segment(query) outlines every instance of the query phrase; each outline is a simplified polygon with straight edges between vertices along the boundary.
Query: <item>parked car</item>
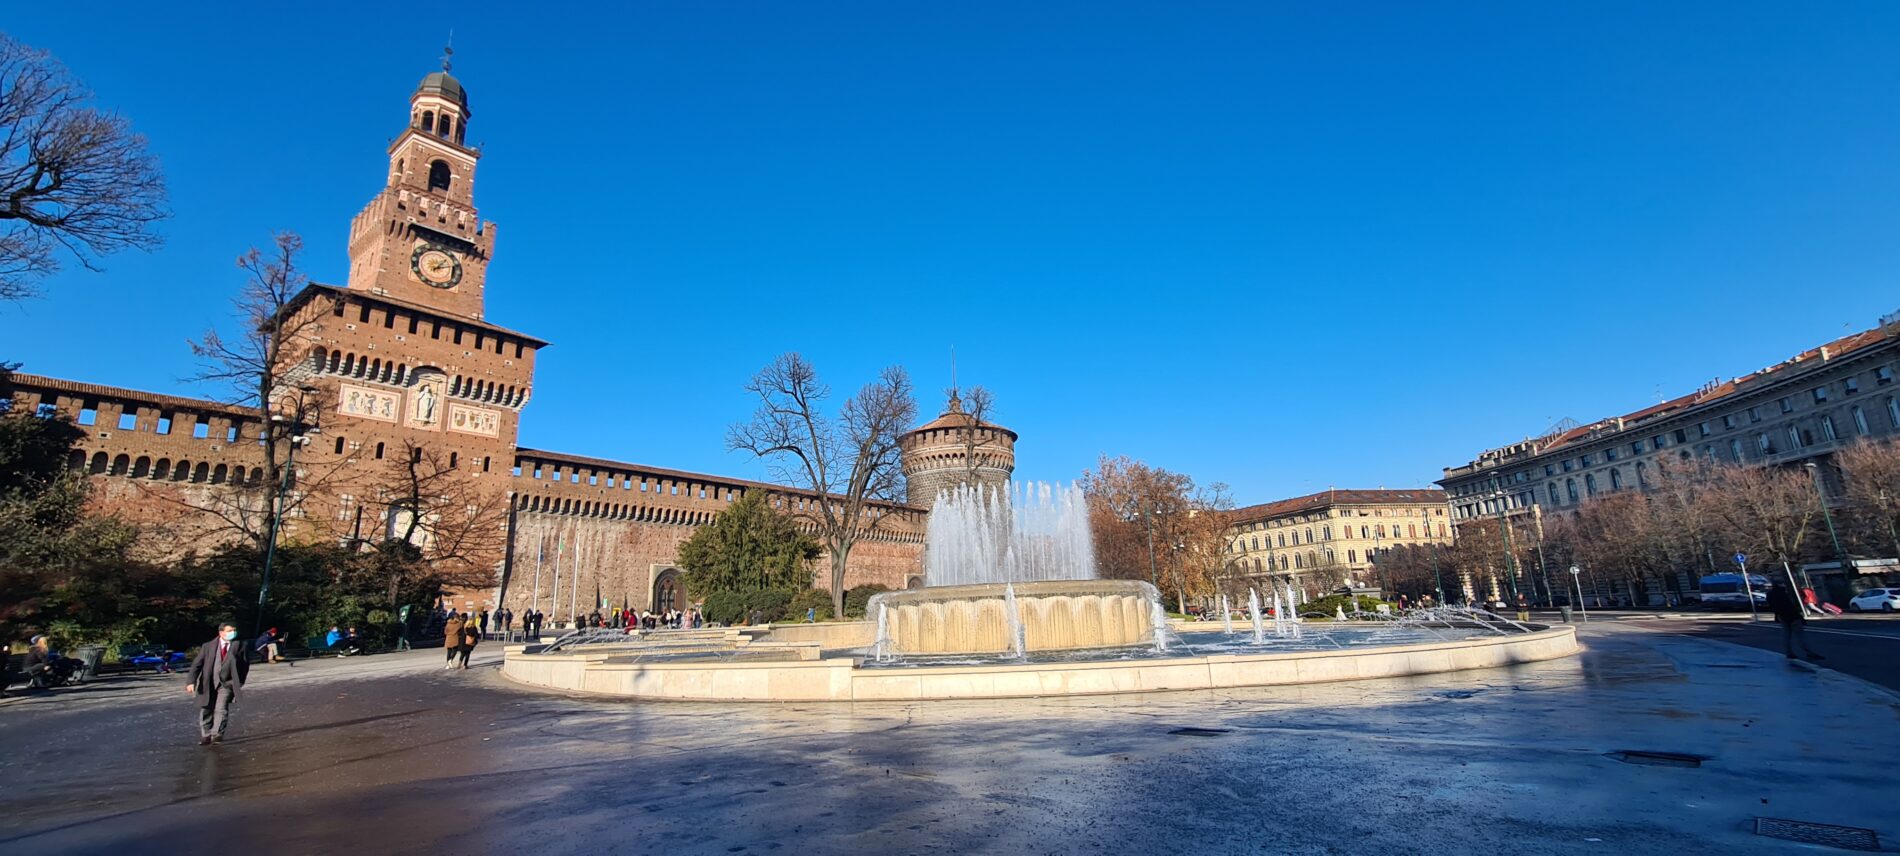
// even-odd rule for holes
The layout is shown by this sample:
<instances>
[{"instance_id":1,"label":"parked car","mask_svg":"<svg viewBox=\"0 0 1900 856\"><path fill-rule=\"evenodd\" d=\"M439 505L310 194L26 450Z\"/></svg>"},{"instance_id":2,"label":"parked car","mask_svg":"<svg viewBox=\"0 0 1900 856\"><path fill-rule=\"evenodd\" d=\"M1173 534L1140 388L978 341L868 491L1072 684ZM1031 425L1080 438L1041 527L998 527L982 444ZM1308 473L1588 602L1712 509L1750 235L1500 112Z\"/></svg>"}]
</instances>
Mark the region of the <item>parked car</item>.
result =
<instances>
[{"instance_id":1,"label":"parked car","mask_svg":"<svg viewBox=\"0 0 1900 856\"><path fill-rule=\"evenodd\" d=\"M1891 613L1900 608L1900 588L1881 588L1864 591L1850 600L1847 607L1849 611L1856 612L1878 610Z\"/></svg>"}]
</instances>

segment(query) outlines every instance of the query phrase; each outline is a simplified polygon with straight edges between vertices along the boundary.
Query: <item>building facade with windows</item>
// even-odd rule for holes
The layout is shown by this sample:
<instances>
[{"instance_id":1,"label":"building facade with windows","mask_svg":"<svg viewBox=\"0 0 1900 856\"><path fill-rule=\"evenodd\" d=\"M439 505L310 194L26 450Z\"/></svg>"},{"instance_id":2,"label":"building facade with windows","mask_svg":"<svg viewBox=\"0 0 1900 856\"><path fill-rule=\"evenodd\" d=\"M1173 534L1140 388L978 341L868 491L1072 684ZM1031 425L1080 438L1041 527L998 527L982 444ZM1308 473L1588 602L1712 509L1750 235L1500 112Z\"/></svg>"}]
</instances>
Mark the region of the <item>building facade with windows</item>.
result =
<instances>
[{"instance_id":1,"label":"building facade with windows","mask_svg":"<svg viewBox=\"0 0 1900 856\"><path fill-rule=\"evenodd\" d=\"M1648 489L1663 466L1700 461L1728 464L1774 466L1817 463L1825 494L1838 497L1841 487L1838 472L1830 464L1831 455L1851 442L1900 438L1900 312L1872 328L1807 350L1782 362L1730 380L1711 382L1692 393L1630 413L1562 428L1547 435L1486 451L1467 464L1445 468L1440 484L1448 494L1454 528L1473 520L1509 517L1516 528L1532 525L1533 511L1545 515L1573 513L1580 504L1617 491Z\"/></svg>"},{"instance_id":2,"label":"building facade with windows","mask_svg":"<svg viewBox=\"0 0 1900 856\"><path fill-rule=\"evenodd\" d=\"M1329 490L1322 492L1232 510L1227 551L1232 576L1255 581L1293 585L1310 597L1323 595L1341 585L1364 587L1377 584L1376 563L1378 554L1400 546L1449 545L1453 536L1448 517L1445 491L1430 489Z\"/></svg>"}]
</instances>

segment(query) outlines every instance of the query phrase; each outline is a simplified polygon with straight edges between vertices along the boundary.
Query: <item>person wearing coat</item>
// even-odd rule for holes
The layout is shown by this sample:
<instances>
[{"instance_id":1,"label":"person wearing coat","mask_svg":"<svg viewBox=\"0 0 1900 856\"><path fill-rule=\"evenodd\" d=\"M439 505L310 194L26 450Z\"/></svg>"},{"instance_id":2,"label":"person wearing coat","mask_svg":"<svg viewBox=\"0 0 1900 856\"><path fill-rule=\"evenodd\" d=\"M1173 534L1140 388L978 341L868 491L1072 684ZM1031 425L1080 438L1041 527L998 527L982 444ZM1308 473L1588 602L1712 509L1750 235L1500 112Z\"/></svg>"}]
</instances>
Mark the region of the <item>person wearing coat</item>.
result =
<instances>
[{"instance_id":1,"label":"person wearing coat","mask_svg":"<svg viewBox=\"0 0 1900 856\"><path fill-rule=\"evenodd\" d=\"M234 625L228 623L220 625L218 637L201 646L189 669L187 691L199 702L200 746L221 743L229 721L230 711L247 676L249 663L243 648L236 640L237 632Z\"/></svg>"},{"instance_id":2,"label":"person wearing coat","mask_svg":"<svg viewBox=\"0 0 1900 856\"><path fill-rule=\"evenodd\" d=\"M445 669L455 669L459 649L463 643L465 620L451 611L444 626L446 655L446 664Z\"/></svg>"},{"instance_id":3,"label":"person wearing coat","mask_svg":"<svg viewBox=\"0 0 1900 856\"><path fill-rule=\"evenodd\" d=\"M462 645L459 649L459 669L467 670L470 655L482 638L477 625L473 623L466 623L463 628L462 634Z\"/></svg>"},{"instance_id":4,"label":"person wearing coat","mask_svg":"<svg viewBox=\"0 0 1900 856\"><path fill-rule=\"evenodd\" d=\"M1801 598L1791 585L1777 584L1771 586L1767 595L1767 603L1777 623L1781 625L1785 656L1789 659L1824 660L1824 657L1811 651L1805 643L1805 629L1806 619Z\"/></svg>"}]
</instances>

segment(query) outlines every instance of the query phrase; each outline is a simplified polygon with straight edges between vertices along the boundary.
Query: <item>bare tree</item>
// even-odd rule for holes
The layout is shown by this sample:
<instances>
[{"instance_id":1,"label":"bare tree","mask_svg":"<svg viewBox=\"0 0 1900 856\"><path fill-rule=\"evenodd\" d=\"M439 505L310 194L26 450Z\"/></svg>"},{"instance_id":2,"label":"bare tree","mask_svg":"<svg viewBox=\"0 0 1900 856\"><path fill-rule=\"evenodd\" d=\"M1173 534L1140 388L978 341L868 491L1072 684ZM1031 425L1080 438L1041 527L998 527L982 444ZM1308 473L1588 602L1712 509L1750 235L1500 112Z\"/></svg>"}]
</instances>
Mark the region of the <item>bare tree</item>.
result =
<instances>
[{"instance_id":1,"label":"bare tree","mask_svg":"<svg viewBox=\"0 0 1900 856\"><path fill-rule=\"evenodd\" d=\"M165 216L165 189L155 159L125 118L88 105L92 95L45 51L34 50L0 33L0 300L19 300L36 294L36 281L58 269L57 251L63 248L88 269L97 270L97 258L125 248L150 249L162 243L151 227Z\"/></svg>"},{"instance_id":2,"label":"bare tree","mask_svg":"<svg viewBox=\"0 0 1900 856\"><path fill-rule=\"evenodd\" d=\"M1735 547L1746 552L1779 560L1790 584L1796 583L1790 564L1800 558L1802 546L1816 525L1822 511L1812 480L1804 470L1782 468L1731 465L1714 467L1712 471L1712 489L1718 492L1717 514L1724 522L1727 536Z\"/></svg>"},{"instance_id":3,"label":"bare tree","mask_svg":"<svg viewBox=\"0 0 1900 856\"><path fill-rule=\"evenodd\" d=\"M1876 555L1891 550L1893 555L1900 556L1900 443L1886 442L1858 442L1836 453L1834 462L1840 469L1845 485L1847 519L1850 539L1868 553Z\"/></svg>"},{"instance_id":4,"label":"bare tree","mask_svg":"<svg viewBox=\"0 0 1900 856\"><path fill-rule=\"evenodd\" d=\"M774 479L813 492L809 502L795 503L791 514L809 522L830 556L830 592L835 615L844 615L844 584L849 553L859 539L879 529L897 509L904 485L898 439L917 419L911 382L902 367L890 367L846 401L835 420L821 411L830 392L809 362L797 353L787 353L761 370L744 388L760 400L751 421L731 426L727 446L770 460Z\"/></svg>"},{"instance_id":5,"label":"bare tree","mask_svg":"<svg viewBox=\"0 0 1900 856\"><path fill-rule=\"evenodd\" d=\"M507 491L488 488L456 466L456 461L440 452L405 440L399 456L390 460L377 485L376 500L385 506L389 540L414 545L425 567L441 584L461 588L480 587L492 584L506 545L509 499Z\"/></svg>"},{"instance_id":6,"label":"bare tree","mask_svg":"<svg viewBox=\"0 0 1900 856\"><path fill-rule=\"evenodd\" d=\"M313 387L297 388L292 380L299 362L309 353L337 298L323 294L300 304L296 301L308 281L296 264L303 243L297 234L277 233L270 253L254 248L236 260L248 278L233 302L239 323L236 334L228 337L213 328L189 346L200 362L200 370L192 379L222 388L224 401L257 413L257 442L264 462L263 475L254 484L215 494L214 507L202 509L222 517L230 527L263 549L277 517L289 516L313 494L321 491L341 465L312 473L307 466L298 475L296 491L285 491L283 505L261 499L285 486L285 466L292 442L312 427L306 419L326 409L320 390Z\"/></svg>"},{"instance_id":7,"label":"bare tree","mask_svg":"<svg viewBox=\"0 0 1900 856\"><path fill-rule=\"evenodd\" d=\"M1217 592L1228 563L1229 515L1234 506L1228 486L1223 483L1215 483L1193 489L1189 496L1187 513L1172 526L1174 552L1170 566L1170 580L1175 588L1178 611L1186 613L1187 599L1211 596Z\"/></svg>"},{"instance_id":8,"label":"bare tree","mask_svg":"<svg viewBox=\"0 0 1900 856\"><path fill-rule=\"evenodd\" d=\"M1194 485L1191 478L1123 456L1113 458L1103 455L1094 470L1084 472L1079 482L1088 500L1098 568L1104 578L1147 580L1159 588L1167 584L1160 566L1164 555L1180 542L1185 520L1193 508Z\"/></svg>"}]
</instances>

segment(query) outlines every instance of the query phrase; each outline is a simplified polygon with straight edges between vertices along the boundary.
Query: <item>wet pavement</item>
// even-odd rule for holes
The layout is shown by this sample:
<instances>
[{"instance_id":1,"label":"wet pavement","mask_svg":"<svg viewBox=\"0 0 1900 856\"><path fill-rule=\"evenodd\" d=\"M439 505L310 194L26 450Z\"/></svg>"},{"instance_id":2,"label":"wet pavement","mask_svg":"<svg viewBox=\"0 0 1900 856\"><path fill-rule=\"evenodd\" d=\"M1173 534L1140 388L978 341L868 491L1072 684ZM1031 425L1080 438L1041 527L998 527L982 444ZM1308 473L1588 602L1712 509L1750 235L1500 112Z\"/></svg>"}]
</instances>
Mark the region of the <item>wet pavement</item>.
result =
<instances>
[{"instance_id":1,"label":"wet pavement","mask_svg":"<svg viewBox=\"0 0 1900 856\"><path fill-rule=\"evenodd\" d=\"M349 853L1042 853L1187 851L1201 853L1788 853L1819 850L1752 834L1758 815L1876 829L1885 843L1899 840L1900 696L1848 676L1784 664L1778 654L1603 621L1587 629L1582 658L1452 675L1287 688L995 702L745 705L641 703L544 694L508 683L495 669L500 647L485 647L471 672L443 672L438 651L255 667L225 746L197 747L192 705L177 677L114 678L82 689L0 702L0 775L10 800L0 830L2 853L328 852ZM1628 763L1609 756L1622 749L1703 755L1700 767Z\"/></svg>"}]
</instances>

